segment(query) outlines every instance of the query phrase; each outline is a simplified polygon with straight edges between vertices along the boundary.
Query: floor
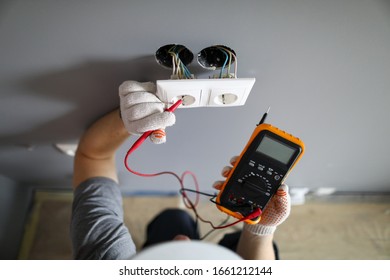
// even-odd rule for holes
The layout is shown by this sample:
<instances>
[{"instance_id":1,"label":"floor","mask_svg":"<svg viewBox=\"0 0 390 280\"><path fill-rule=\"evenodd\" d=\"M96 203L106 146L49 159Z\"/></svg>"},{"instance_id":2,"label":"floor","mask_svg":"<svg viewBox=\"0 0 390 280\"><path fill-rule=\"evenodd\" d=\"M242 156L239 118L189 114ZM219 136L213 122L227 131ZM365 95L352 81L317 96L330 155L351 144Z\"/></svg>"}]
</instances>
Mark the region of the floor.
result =
<instances>
[{"instance_id":1,"label":"floor","mask_svg":"<svg viewBox=\"0 0 390 280\"><path fill-rule=\"evenodd\" d=\"M325 197L308 197L304 205L294 205L287 221L279 227L275 235L275 239L280 249L280 255L282 259L338 259L343 260L390 259L390 196L333 195ZM24 237L19 256L20 259L72 259L71 244L69 238L69 226L72 196L71 192L37 192L35 198L29 221L26 225ZM129 228L138 249L143 242L146 224L160 211L166 208L177 207L184 208L180 197L174 196L137 196L124 198L125 223ZM206 200L199 204L198 209L200 215L216 224L220 223L227 217L216 209L215 205ZM241 226L236 226L225 230L217 230L208 235L205 241L216 242L227 232L239 230ZM200 223L201 236L207 234L211 229L208 224Z\"/></svg>"}]
</instances>

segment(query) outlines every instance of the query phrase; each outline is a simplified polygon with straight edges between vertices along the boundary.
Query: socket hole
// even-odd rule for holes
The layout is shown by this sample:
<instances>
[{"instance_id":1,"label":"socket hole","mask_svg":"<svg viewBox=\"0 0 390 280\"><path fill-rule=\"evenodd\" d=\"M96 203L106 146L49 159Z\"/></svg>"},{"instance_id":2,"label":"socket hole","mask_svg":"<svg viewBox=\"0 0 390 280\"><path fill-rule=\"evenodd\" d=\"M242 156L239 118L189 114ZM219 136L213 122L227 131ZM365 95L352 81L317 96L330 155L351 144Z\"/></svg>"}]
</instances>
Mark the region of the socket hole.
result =
<instances>
[{"instance_id":1,"label":"socket hole","mask_svg":"<svg viewBox=\"0 0 390 280\"><path fill-rule=\"evenodd\" d=\"M238 99L238 96L234 94L230 93L224 93L226 94L222 94L215 97L214 102L217 104L223 105L227 105L235 103Z\"/></svg>"},{"instance_id":2,"label":"socket hole","mask_svg":"<svg viewBox=\"0 0 390 280\"><path fill-rule=\"evenodd\" d=\"M226 61L226 54L230 54L229 53L225 51L227 50L234 54L235 55L231 57L231 63L235 63L235 58L233 57L237 54L232 49L223 45L216 45L205 48L198 53L197 60L200 65L204 68L206 69L213 70L223 67Z\"/></svg>"},{"instance_id":3,"label":"socket hole","mask_svg":"<svg viewBox=\"0 0 390 280\"><path fill-rule=\"evenodd\" d=\"M169 44L159 48L156 52L155 57L156 61L162 66L168 68L172 68L173 66L172 59L172 55L169 53L172 52L177 53L182 63L186 66L191 63L194 57L193 53L187 48L185 46L176 44Z\"/></svg>"},{"instance_id":4,"label":"socket hole","mask_svg":"<svg viewBox=\"0 0 390 280\"><path fill-rule=\"evenodd\" d=\"M182 103L181 106L189 106L195 103L196 99L193 96L189 95L181 95L174 98L173 103L174 103L180 99L182 99Z\"/></svg>"}]
</instances>

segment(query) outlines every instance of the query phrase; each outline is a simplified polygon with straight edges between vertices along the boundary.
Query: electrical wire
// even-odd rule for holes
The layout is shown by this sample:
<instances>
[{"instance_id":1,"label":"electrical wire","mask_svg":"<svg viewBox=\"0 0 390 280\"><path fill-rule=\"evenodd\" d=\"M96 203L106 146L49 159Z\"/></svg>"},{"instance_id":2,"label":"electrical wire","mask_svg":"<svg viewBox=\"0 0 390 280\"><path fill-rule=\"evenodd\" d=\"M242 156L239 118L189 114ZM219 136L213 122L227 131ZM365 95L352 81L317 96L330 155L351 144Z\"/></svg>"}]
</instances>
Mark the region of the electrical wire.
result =
<instances>
[{"instance_id":1,"label":"electrical wire","mask_svg":"<svg viewBox=\"0 0 390 280\"><path fill-rule=\"evenodd\" d=\"M191 73L187 67L185 65L180 58L180 52L181 52L186 49L185 48L184 46L173 45L168 51L168 52L172 57L172 66L173 72L172 70L172 75L177 77L179 79L192 79L193 77Z\"/></svg>"},{"instance_id":2,"label":"electrical wire","mask_svg":"<svg viewBox=\"0 0 390 280\"><path fill-rule=\"evenodd\" d=\"M223 46L216 46L217 50L218 49L225 54L226 58L224 63L221 69L221 71L219 75L219 78L237 78L237 57L234 53L234 52ZM230 68L232 63L234 63L234 73L230 73ZM226 66L227 69L227 71L225 75L223 75L223 72ZM232 61L232 58L234 58L234 61Z\"/></svg>"},{"instance_id":3,"label":"electrical wire","mask_svg":"<svg viewBox=\"0 0 390 280\"><path fill-rule=\"evenodd\" d=\"M230 50L222 46L217 46L217 48L225 53L228 53L229 55L229 61L227 70L228 70L225 78L237 78L237 62L238 64L237 58L233 51ZM233 76L230 72L230 67L233 62L235 65L234 69L234 73ZM232 62L231 56L232 57L234 58L234 61ZM221 78L223 78L223 75L222 77L220 73ZM221 74L223 70L222 68L221 72ZM223 69L225 66L224 64Z\"/></svg>"},{"instance_id":4,"label":"electrical wire","mask_svg":"<svg viewBox=\"0 0 390 280\"><path fill-rule=\"evenodd\" d=\"M225 49L221 48L220 50L224 53L226 58L225 57L225 61L222 67L221 68L220 74L220 78L222 78L222 75L225 67L229 59L229 56L227 52L223 50ZM229 64L229 69L230 67L230 62Z\"/></svg>"},{"instance_id":5,"label":"electrical wire","mask_svg":"<svg viewBox=\"0 0 390 280\"><path fill-rule=\"evenodd\" d=\"M190 189L186 188L184 188L180 190L182 191L195 192L202 195L207 196L214 198L218 196L215 194L210 194L203 192Z\"/></svg>"},{"instance_id":6,"label":"electrical wire","mask_svg":"<svg viewBox=\"0 0 390 280\"><path fill-rule=\"evenodd\" d=\"M176 71L176 65L175 56L172 55L172 68L173 72L172 70L172 75L175 75Z\"/></svg>"},{"instance_id":7,"label":"electrical wire","mask_svg":"<svg viewBox=\"0 0 390 280\"><path fill-rule=\"evenodd\" d=\"M200 238L200 240L204 240L212 233L217 229L213 228L205 234ZM222 226L227 223L230 218L229 214L228 216L227 214L226 217L218 226L218 227Z\"/></svg>"}]
</instances>

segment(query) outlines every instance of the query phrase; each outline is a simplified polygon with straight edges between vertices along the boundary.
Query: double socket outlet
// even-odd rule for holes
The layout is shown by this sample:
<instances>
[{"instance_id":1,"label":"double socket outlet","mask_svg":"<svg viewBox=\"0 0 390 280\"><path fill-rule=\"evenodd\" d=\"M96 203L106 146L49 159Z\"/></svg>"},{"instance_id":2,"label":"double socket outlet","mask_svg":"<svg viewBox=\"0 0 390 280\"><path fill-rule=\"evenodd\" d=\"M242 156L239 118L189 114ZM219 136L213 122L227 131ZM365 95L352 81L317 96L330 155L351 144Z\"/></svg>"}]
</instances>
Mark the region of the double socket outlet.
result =
<instances>
[{"instance_id":1,"label":"double socket outlet","mask_svg":"<svg viewBox=\"0 0 390 280\"><path fill-rule=\"evenodd\" d=\"M171 104L182 98L182 103L181 108L208 107L227 107L244 105L248 97L255 82L255 78L244 78L226 79L200 79L166 80L156 80L157 91L156 94L164 103Z\"/></svg>"}]
</instances>

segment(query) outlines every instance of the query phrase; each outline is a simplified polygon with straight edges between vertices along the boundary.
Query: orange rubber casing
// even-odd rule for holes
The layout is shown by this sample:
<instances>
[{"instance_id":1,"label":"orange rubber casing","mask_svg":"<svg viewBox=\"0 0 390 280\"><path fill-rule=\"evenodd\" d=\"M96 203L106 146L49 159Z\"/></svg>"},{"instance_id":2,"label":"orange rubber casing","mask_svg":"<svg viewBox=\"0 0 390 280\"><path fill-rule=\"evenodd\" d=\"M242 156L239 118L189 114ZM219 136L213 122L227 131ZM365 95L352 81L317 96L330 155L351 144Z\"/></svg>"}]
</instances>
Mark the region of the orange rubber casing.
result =
<instances>
[{"instance_id":1,"label":"orange rubber casing","mask_svg":"<svg viewBox=\"0 0 390 280\"><path fill-rule=\"evenodd\" d=\"M238 219L242 219L245 217L241 213L232 211L226 208L221 205L221 196L224 191L226 186L234 173L236 168L244 155L247 151L251 144L255 139L260 132L264 130L267 130L295 144L301 148L301 152L289 168L287 172L281 181L280 185L283 183L291 171L293 169L304 153L305 147L304 143L300 139L277 128L269 124L259 124L256 128L252 134L248 142L243 150L240 155L229 175L222 186L220 191L218 194L216 201L216 205L219 210L225 213ZM256 224L260 221L261 217L260 215L257 219L253 220L245 220L246 223L251 224Z\"/></svg>"}]
</instances>

